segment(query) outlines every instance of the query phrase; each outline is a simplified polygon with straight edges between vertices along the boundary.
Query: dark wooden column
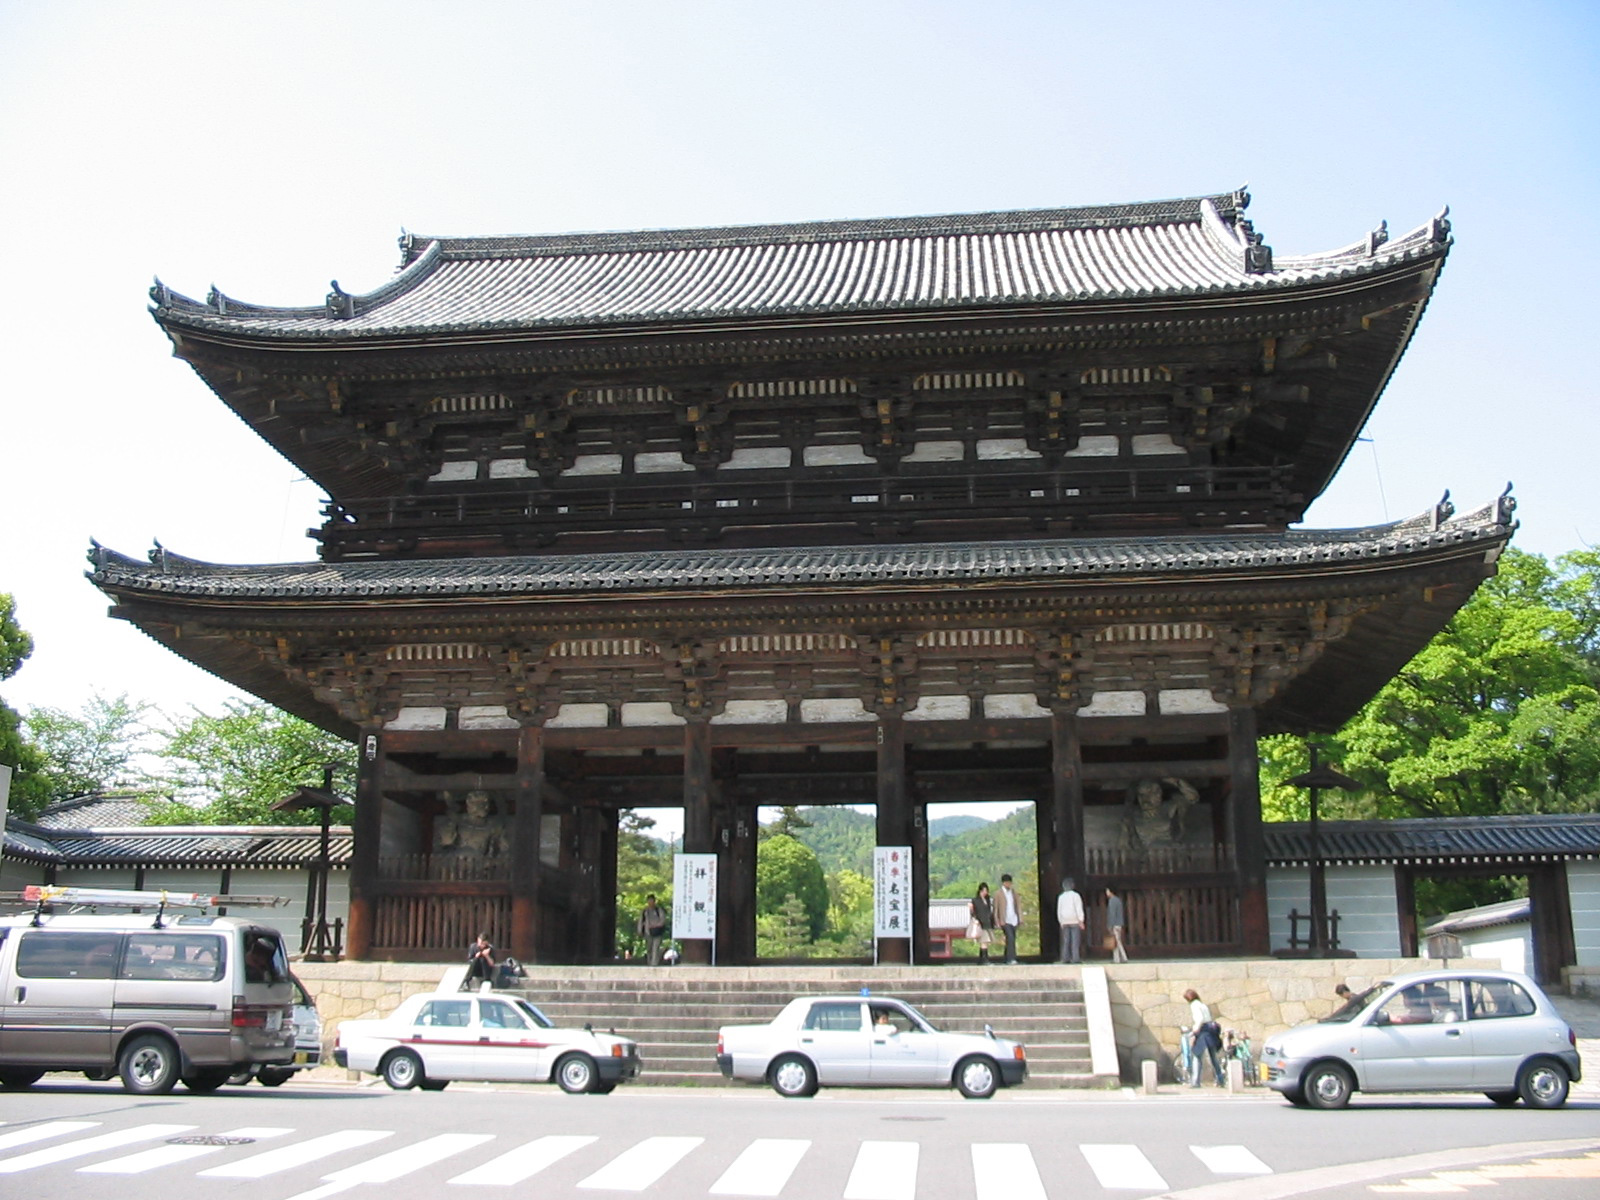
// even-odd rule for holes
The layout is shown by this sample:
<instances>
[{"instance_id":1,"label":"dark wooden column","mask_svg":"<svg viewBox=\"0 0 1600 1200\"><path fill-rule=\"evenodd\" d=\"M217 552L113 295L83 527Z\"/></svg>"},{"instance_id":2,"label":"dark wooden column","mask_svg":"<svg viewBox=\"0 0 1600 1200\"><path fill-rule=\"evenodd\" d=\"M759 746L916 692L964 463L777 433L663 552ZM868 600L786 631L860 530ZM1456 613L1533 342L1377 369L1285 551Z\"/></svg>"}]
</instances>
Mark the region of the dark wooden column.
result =
<instances>
[{"instance_id":1,"label":"dark wooden column","mask_svg":"<svg viewBox=\"0 0 1600 1200\"><path fill-rule=\"evenodd\" d=\"M601 911L597 961L604 962L614 959L619 954L616 942L617 924L617 867L620 815L620 810L609 809L596 814L601 830L601 850L596 863L596 884L598 905Z\"/></svg>"},{"instance_id":2,"label":"dark wooden column","mask_svg":"<svg viewBox=\"0 0 1600 1200\"><path fill-rule=\"evenodd\" d=\"M907 787L905 734L903 718L897 714L885 714L878 717L876 778L877 786L877 845L914 846L913 813ZM902 938L886 938L877 942L878 961L886 963L904 963L909 961L913 941ZM913 878L912 896L913 914L918 888ZM926 907L926 881L924 877L921 889Z\"/></svg>"},{"instance_id":3,"label":"dark wooden column","mask_svg":"<svg viewBox=\"0 0 1600 1200\"><path fill-rule=\"evenodd\" d=\"M728 852L724 859L726 874L719 881L719 909L725 908L725 915L719 918L719 939L718 962L729 964L753 964L756 957L756 895L758 832L758 814L756 805L736 803L723 808L724 830L727 834Z\"/></svg>"},{"instance_id":4,"label":"dark wooden column","mask_svg":"<svg viewBox=\"0 0 1600 1200\"><path fill-rule=\"evenodd\" d=\"M720 850L715 841L714 804L710 726L707 720L691 718L684 727L684 750L683 783L684 817L683 852L688 853L712 853ZM709 964L712 960L712 941L695 939L683 942L682 961L691 964ZM724 855L718 860L718 930L722 923L721 919Z\"/></svg>"},{"instance_id":5,"label":"dark wooden column","mask_svg":"<svg viewBox=\"0 0 1600 1200\"><path fill-rule=\"evenodd\" d=\"M1260 805L1256 715L1253 708L1241 706L1229 710L1229 756L1230 800L1239 895L1242 949L1246 955L1270 955L1270 935L1265 876L1265 850Z\"/></svg>"},{"instance_id":6,"label":"dark wooden column","mask_svg":"<svg viewBox=\"0 0 1600 1200\"><path fill-rule=\"evenodd\" d=\"M1062 879L1071 878L1087 903L1090 899L1085 877L1086 861L1084 838L1082 759L1077 710L1055 706L1051 719L1051 777L1047 801L1039 805L1040 853L1039 867L1041 951L1047 961L1059 961L1061 936L1055 916L1055 905Z\"/></svg>"},{"instance_id":7,"label":"dark wooden column","mask_svg":"<svg viewBox=\"0 0 1600 1200\"><path fill-rule=\"evenodd\" d=\"M383 801L381 779L385 762L381 735L376 728L363 729L358 739L357 783L352 830L353 842L349 881L349 900L346 957L359 960L368 958L372 950L381 842Z\"/></svg>"},{"instance_id":8,"label":"dark wooden column","mask_svg":"<svg viewBox=\"0 0 1600 1200\"><path fill-rule=\"evenodd\" d=\"M519 731L515 783L515 809L512 828L511 894L512 898L511 953L520 960L531 963L538 961L540 910L538 900L544 773L544 743L542 726L527 725Z\"/></svg>"}]
</instances>

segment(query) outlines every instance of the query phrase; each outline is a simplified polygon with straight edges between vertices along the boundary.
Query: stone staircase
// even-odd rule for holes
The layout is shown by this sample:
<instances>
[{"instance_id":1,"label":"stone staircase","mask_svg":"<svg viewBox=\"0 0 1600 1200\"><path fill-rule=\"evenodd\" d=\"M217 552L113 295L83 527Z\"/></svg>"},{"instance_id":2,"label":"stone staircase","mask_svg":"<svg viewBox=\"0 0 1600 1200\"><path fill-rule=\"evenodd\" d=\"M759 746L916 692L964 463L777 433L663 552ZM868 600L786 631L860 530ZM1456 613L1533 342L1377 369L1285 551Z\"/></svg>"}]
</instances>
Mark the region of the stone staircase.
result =
<instances>
[{"instance_id":1,"label":"stone staircase","mask_svg":"<svg viewBox=\"0 0 1600 1200\"><path fill-rule=\"evenodd\" d=\"M716 968L681 966L666 968L530 967L519 991L561 1026L582 1026L585 1022L638 1040L645 1067L644 1083L719 1086L727 1084L715 1065L716 1032L721 1025L764 1023L799 994L858 994L862 987L912 1003L938 1028L981 1034L987 1022L999 1036L1021 1041L1027 1049L1030 1088L1088 1086L1096 1082L1091 1070L1088 1025L1081 982L1074 968L1036 966L990 967L786 967Z\"/></svg>"}]
</instances>

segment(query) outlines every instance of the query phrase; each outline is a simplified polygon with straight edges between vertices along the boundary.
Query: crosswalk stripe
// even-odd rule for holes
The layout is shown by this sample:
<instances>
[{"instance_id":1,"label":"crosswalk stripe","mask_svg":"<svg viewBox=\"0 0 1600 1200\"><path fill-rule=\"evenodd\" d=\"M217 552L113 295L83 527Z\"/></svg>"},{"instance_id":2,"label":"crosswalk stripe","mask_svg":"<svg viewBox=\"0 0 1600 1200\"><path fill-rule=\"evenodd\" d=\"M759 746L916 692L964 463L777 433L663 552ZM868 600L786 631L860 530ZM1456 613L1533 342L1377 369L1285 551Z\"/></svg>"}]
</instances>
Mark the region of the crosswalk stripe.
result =
<instances>
[{"instance_id":1,"label":"crosswalk stripe","mask_svg":"<svg viewBox=\"0 0 1600 1200\"><path fill-rule=\"evenodd\" d=\"M1136 1146L1125 1144L1081 1144L1080 1150L1102 1186L1108 1188L1151 1190L1166 1190L1167 1183L1141 1151Z\"/></svg>"},{"instance_id":2,"label":"crosswalk stripe","mask_svg":"<svg viewBox=\"0 0 1600 1200\"><path fill-rule=\"evenodd\" d=\"M78 1173L132 1175L214 1154L225 1147L217 1145L164 1145L119 1158L78 1168ZM293 1129L273 1127L248 1127L227 1132L220 1136L229 1137L262 1139L291 1133Z\"/></svg>"},{"instance_id":3,"label":"crosswalk stripe","mask_svg":"<svg viewBox=\"0 0 1600 1200\"><path fill-rule=\"evenodd\" d=\"M277 1172L306 1164L339 1152L364 1146L391 1136L393 1131L356 1129L336 1132L251 1156L236 1162L224 1164L197 1173L200 1178L261 1178Z\"/></svg>"},{"instance_id":4,"label":"crosswalk stripe","mask_svg":"<svg viewBox=\"0 0 1600 1200\"><path fill-rule=\"evenodd\" d=\"M565 1135L549 1135L518 1147L448 1181L452 1184L473 1185L509 1185L521 1182L581 1148L598 1140L597 1136Z\"/></svg>"},{"instance_id":5,"label":"crosswalk stripe","mask_svg":"<svg viewBox=\"0 0 1600 1200\"><path fill-rule=\"evenodd\" d=\"M147 1124L133 1127L31 1152L0 1161L0 1173L14 1173L143 1141L180 1134L196 1127L188 1124Z\"/></svg>"},{"instance_id":6,"label":"crosswalk stripe","mask_svg":"<svg viewBox=\"0 0 1600 1200\"><path fill-rule=\"evenodd\" d=\"M777 1197L811 1144L810 1140L760 1138L751 1142L711 1187L710 1194L764 1197Z\"/></svg>"},{"instance_id":7,"label":"crosswalk stripe","mask_svg":"<svg viewBox=\"0 0 1600 1200\"><path fill-rule=\"evenodd\" d=\"M1046 1192L1029 1145L1020 1143L977 1143L970 1146L974 1175L976 1200L1046 1200Z\"/></svg>"},{"instance_id":8,"label":"crosswalk stripe","mask_svg":"<svg viewBox=\"0 0 1600 1200\"><path fill-rule=\"evenodd\" d=\"M0 1150L44 1140L52 1137L96 1127L100 1123L95 1121L52 1121L33 1126L15 1130L0 1136Z\"/></svg>"},{"instance_id":9,"label":"crosswalk stripe","mask_svg":"<svg viewBox=\"0 0 1600 1200\"><path fill-rule=\"evenodd\" d=\"M577 1184L578 1188L630 1191L641 1191L650 1186L686 1155L705 1141L700 1137L671 1137L659 1136L644 1139Z\"/></svg>"},{"instance_id":10,"label":"crosswalk stripe","mask_svg":"<svg viewBox=\"0 0 1600 1200\"><path fill-rule=\"evenodd\" d=\"M915 1200L919 1143L912 1142L863 1141L861 1145L844 1192L844 1200Z\"/></svg>"},{"instance_id":11,"label":"crosswalk stripe","mask_svg":"<svg viewBox=\"0 0 1600 1200\"><path fill-rule=\"evenodd\" d=\"M1211 1171L1218 1174L1272 1174L1272 1169L1243 1145L1220 1145L1216 1146L1190 1146L1190 1150Z\"/></svg>"},{"instance_id":12,"label":"crosswalk stripe","mask_svg":"<svg viewBox=\"0 0 1600 1200\"><path fill-rule=\"evenodd\" d=\"M438 1135L377 1157L333 1172L323 1177L326 1182L382 1183L389 1182L451 1156L494 1139L495 1134L456 1134Z\"/></svg>"}]
</instances>

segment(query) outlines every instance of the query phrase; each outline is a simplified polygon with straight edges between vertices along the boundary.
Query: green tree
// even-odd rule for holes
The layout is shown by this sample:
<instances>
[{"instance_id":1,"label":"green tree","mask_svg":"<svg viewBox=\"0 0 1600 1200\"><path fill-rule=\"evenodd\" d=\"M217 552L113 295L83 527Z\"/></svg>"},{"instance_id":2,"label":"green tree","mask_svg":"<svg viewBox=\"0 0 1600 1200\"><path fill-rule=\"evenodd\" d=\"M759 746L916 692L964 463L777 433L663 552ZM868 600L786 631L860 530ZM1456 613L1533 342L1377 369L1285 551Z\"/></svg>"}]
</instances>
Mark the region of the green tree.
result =
<instances>
[{"instance_id":1,"label":"green tree","mask_svg":"<svg viewBox=\"0 0 1600 1200\"><path fill-rule=\"evenodd\" d=\"M49 800L49 792L39 774L44 764L43 755L24 737L22 717L16 711L0 700L0 764L12 767L14 772L9 794L9 811L23 818L32 818ZM17 672L33 651L33 639L17 622L15 603L11 594L0 593L0 680L8 679Z\"/></svg>"},{"instance_id":2,"label":"green tree","mask_svg":"<svg viewBox=\"0 0 1600 1200\"><path fill-rule=\"evenodd\" d=\"M157 753L166 765L161 777L179 799L152 807L149 824L315 824L321 818L317 811L276 812L270 807L301 786L321 786L324 764L335 764L334 789L349 796L355 781L354 747L333 735L264 702L229 700L222 715L210 715L196 709L191 717L168 730L165 744ZM332 811L335 822L349 822L353 810L342 806Z\"/></svg>"},{"instance_id":3,"label":"green tree","mask_svg":"<svg viewBox=\"0 0 1600 1200\"><path fill-rule=\"evenodd\" d=\"M764 958L790 958L806 956L813 936L809 917L804 902L791 892L772 912L757 915L757 955Z\"/></svg>"},{"instance_id":4,"label":"green tree","mask_svg":"<svg viewBox=\"0 0 1600 1200\"><path fill-rule=\"evenodd\" d=\"M631 952L634 957L641 957L646 947L645 940L637 935L637 920L649 894L655 894L660 905L671 914L672 851L669 845L648 833L656 822L632 810L623 810L619 817L616 888L617 892L616 927L617 953Z\"/></svg>"},{"instance_id":5,"label":"green tree","mask_svg":"<svg viewBox=\"0 0 1600 1200\"><path fill-rule=\"evenodd\" d=\"M149 779L136 765L137 757L145 750L150 732L147 720L154 710L148 703L130 701L125 693L109 700L94 693L78 714L51 707L32 708L24 719L25 730L44 759L40 774L52 802L119 788L137 789L148 785Z\"/></svg>"},{"instance_id":6,"label":"green tree","mask_svg":"<svg viewBox=\"0 0 1600 1200\"><path fill-rule=\"evenodd\" d=\"M829 895L823 869L815 853L796 838L787 834L774 834L761 841L758 847L757 866L757 916L776 914L791 896L798 899L804 911L810 940L820 936L827 925Z\"/></svg>"}]
</instances>

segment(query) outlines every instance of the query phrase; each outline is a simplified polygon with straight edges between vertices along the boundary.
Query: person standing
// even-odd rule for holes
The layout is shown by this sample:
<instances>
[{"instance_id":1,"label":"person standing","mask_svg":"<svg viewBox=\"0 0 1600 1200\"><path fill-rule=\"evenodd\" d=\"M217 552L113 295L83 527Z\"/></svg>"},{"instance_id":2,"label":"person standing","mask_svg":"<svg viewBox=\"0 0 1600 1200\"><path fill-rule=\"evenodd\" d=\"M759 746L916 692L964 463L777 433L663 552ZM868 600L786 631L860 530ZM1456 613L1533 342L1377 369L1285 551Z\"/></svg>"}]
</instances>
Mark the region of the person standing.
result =
<instances>
[{"instance_id":1,"label":"person standing","mask_svg":"<svg viewBox=\"0 0 1600 1200\"><path fill-rule=\"evenodd\" d=\"M1126 920L1126 911L1123 899L1110 885L1105 889L1106 901L1106 923L1109 936L1112 942L1112 962L1128 962L1128 956L1124 940L1124 932Z\"/></svg>"},{"instance_id":2,"label":"person standing","mask_svg":"<svg viewBox=\"0 0 1600 1200\"><path fill-rule=\"evenodd\" d=\"M660 964L662 953L662 943L666 927L666 915L654 894L648 894L637 923L638 934L647 941L647 963L652 967Z\"/></svg>"},{"instance_id":3,"label":"person standing","mask_svg":"<svg viewBox=\"0 0 1600 1200\"><path fill-rule=\"evenodd\" d=\"M987 881L981 881L978 886L975 895L969 904L969 935L978 942L978 963L987 963L995 925L995 910Z\"/></svg>"},{"instance_id":4,"label":"person standing","mask_svg":"<svg viewBox=\"0 0 1600 1200\"><path fill-rule=\"evenodd\" d=\"M1005 940L1005 964L1015 965L1018 961L1016 951L1016 934L1024 916L1019 896L1014 889L1012 876L1008 873L1001 876L1001 890L996 899L996 917L1000 924Z\"/></svg>"},{"instance_id":5,"label":"person standing","mask_svg":"<svg viewBox=\"0 0 1600 1200\"><path fill-rule=\"evenodd\" d=\"M1225 1081L1219 1060L1220 1038L1220 1027L1213 1017L1210 1009L1199 997L1197 992L1191 988L1184 993L1184 999L1189 1003L1191 1019L1192 1053L1191 1077L1188 1081L1190 1086L1198 1088L1201 1084L1204 1060L1209 1059L1217 1086L1224 1086Z\"/></svg>"},{"instance_id":6,"label":"person standing","mask_svg":"<svg viewBox=\"0 0 1600 1200\"><path fill-rule=\"evenodd\" d=\"M1069 964L1081 963L1082 945L1086 916L1082 898L1075 889L1075 881L1069 877L1062 881L1061 891L1057 904L1057 914L1061 935L1061 962Z\"/></svg>"}]
</instances>

